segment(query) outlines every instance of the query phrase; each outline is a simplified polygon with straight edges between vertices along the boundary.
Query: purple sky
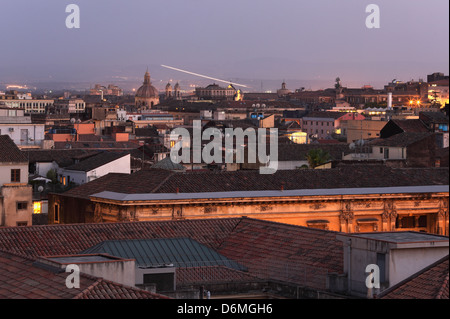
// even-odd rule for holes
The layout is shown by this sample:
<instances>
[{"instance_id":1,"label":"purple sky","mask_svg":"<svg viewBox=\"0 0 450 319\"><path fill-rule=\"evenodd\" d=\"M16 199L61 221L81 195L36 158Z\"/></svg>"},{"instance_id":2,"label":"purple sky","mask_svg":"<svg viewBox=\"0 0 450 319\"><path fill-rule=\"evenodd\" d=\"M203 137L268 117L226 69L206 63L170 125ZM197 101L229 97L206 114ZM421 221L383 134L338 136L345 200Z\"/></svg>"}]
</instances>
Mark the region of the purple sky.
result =
<instances>
[{"instance_id":1,"label":"purple sky","mask_svg":"<svg viewBox=\"0 0 450 319\"><path fill-rule=\"evenodd\" d=\"M344 85L353 86L371 84L377 87L394 79L405 81L422 78L433 72L449 72L449 0L443 0L312 0L308 1L298 0L117 0L2 0L0 4L1 15L0 26L2 37L0 48L0 82L23 81L58 81L113 82L123 77L130 81L141 82L145 68L149 67L153 82L188 79L186 75L159 67L163 64L228 80L281 80L332 81L339 75ZM378 4L381 11L381 29L367 29L365 25L367 4ZM67 29L65 6L71 3L79 5L81 13L81 29Z\"/></svg>"}]
</instances>

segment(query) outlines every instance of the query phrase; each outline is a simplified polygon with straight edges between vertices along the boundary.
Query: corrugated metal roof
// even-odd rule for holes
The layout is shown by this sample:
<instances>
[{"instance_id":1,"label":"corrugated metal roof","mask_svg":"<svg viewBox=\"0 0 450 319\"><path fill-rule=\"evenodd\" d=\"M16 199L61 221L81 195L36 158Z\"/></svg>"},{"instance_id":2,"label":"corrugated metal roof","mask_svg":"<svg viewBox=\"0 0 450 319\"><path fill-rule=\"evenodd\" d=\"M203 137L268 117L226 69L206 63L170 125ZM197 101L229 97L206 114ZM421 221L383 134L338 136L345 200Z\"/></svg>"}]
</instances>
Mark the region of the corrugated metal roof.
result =
<instances>
[{"instance_id":1,"label":"corrugated metal roof","mask_svg":"<svg viewBox=\"0 0 450 319\"><path fill-rule=\"evenodd\" d=\"M159 267L166 266L171 264L175 267L185 267L216 266L221 265L240 270L245 270L242 266L194 240L189 238L170 238L162 239L120 240L105 241L83 251L81 254L105 253L110 255L124 258L135 259L138 267Z\"/></svg>"}]
</instances>

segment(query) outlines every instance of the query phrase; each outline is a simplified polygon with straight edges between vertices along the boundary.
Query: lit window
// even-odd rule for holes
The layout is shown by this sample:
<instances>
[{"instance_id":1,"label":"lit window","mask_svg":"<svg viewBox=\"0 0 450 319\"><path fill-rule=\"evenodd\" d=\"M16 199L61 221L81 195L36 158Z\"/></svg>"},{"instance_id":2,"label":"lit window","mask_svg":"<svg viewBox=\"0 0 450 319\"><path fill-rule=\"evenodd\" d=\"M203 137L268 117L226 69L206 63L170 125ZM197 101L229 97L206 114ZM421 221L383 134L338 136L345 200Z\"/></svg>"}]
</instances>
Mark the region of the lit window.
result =
<instances>
[{"instance_id":1,"label":"lit window","mask_svg":"<svg viewBox=\"0 0 450 319\"><path fill-rule=\"evenodd\" d=\"M41 212L41 202L34 202L33 205L33 214L40 214Z\"/></svg>"}]
</instances>

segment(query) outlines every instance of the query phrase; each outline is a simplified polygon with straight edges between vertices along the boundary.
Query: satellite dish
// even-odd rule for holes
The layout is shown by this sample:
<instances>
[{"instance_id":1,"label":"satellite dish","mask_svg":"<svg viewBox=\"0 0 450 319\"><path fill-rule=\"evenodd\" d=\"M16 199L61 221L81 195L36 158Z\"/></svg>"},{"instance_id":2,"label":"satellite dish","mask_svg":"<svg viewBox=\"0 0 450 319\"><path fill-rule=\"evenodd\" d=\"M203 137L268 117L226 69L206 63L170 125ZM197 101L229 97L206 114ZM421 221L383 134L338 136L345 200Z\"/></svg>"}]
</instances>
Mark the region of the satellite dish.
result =
<instances>
[{"instance_id":1,"label":"satellite dish","mask_svg":"<svg viewBox=\"0 0 450 319\"><path fill-rule=\"evenodd\" d=\"M76 121L76 119L75 118L71 118L70 121L73 125Z\"/></svg>"},{"instance_id":2,"label":"satellite dish","mask_svg":"<svg viewBox=\"0 0 450 319\"><path fill-rule=\"evenodd\" d=\"M353 150L354 148L355 150L356 144L355 143L350 143L349 148Z\"/></svg>"},{"instance_id":3,"label":"satellite dish","mask_svg":"<svg viewBox=\"0 0 450 319\"><path fill-rule=\"evenodd\" d=\"M356 145L359 146L363 146L365 143L366 142L362 139L361 139L357 141L356 140Z\"/></svg>"},{"instance_id":4,"label":"satellite dish","mask_svg":"<svg viewBox=\"0 0 450 319\"><path fill-rule=\"evenodd\" d=\"M38 188L38 192L43 192L44 188L43 186L39 186Z\"/></svg>"}]
</instances>

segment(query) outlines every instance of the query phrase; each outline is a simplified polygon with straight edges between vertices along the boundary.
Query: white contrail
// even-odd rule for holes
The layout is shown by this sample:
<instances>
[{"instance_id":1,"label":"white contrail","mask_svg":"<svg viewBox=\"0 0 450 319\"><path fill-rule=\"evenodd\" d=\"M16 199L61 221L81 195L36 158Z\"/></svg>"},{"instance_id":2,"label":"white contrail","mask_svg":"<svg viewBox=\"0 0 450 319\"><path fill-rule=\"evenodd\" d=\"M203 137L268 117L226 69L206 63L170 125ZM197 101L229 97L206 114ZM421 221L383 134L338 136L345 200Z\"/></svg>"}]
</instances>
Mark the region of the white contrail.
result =
<instances>
[{"instance_id":1,"label":"white contrail","mask_svg":"<svg viewBox=\"0 0 450 319\"><path fill-rule=\"evenodd\" d=\"M239 83L235 83L228 81L223 80L207 76L180 69L164 65L161 65L162 67L185 73L201 77L229 84L232 84L236 86L242 86L240 87L250 88L246 85L240 84Z\"/></svg>"}]
</instances>

